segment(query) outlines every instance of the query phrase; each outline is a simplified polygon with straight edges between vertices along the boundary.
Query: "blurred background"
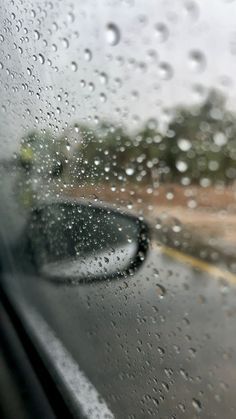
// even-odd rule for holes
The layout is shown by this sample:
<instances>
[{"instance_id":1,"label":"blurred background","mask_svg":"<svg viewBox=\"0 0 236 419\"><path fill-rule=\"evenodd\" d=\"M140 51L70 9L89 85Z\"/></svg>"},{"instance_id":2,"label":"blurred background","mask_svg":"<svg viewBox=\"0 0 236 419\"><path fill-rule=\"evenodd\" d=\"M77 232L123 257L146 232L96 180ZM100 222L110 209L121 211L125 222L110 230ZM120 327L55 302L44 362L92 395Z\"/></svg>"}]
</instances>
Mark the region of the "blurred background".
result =
<instances>
[{"instance_id":1,"label":"blurred background","mask_svg":"<svg viewBox=\"0 0 236 419\"><path fill-rule=\"evenodd\" d=\"M72 3L60 1L54 2L3 2L0 39L1 105L0 127L2 140L1 159L2 173L9 173L8 177L2 175L3 189L12 189L12 197L23 208L29 208L39 201L54 196L70 196L112 203L148 219L158 240L208 261L225 266L235 273L236 220L235 195L236 163L236 99L234 86L236 82L236 35L234 21L236 6L234 1L215 0L213 9L211 0L203 1L181 0L177 2L133 0L90 2L81 1Z\"/></svg>"}]
</instances>

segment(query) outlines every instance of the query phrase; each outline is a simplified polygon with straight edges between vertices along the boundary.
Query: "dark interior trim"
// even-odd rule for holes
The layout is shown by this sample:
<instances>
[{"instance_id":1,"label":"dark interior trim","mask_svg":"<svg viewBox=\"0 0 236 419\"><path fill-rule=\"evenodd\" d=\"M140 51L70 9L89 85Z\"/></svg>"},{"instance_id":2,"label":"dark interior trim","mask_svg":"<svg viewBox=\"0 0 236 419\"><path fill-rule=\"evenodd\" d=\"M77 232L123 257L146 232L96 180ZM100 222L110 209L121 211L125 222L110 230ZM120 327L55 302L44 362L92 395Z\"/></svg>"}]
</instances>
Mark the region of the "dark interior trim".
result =
<instances>
[{"instance_id":1,"label":"dark interior trim","mask_svg":"<svg viewBox=\"0 0 236 419\"><path fill-rule=\"evenodd\" d=\"M12 305L2 287L0 285L0 300L9 318L19 340L26 354L32 369L34 372L43 390L45 396L56 418L61 419L71 419L75 417L72 412L69 405L64 399L61 392L44 363L42 358L34 345L26 331L24 326L21 320L18 316L16 311ZM78 412L77 418L81 417Z\"/></svg>"}]
</instances>

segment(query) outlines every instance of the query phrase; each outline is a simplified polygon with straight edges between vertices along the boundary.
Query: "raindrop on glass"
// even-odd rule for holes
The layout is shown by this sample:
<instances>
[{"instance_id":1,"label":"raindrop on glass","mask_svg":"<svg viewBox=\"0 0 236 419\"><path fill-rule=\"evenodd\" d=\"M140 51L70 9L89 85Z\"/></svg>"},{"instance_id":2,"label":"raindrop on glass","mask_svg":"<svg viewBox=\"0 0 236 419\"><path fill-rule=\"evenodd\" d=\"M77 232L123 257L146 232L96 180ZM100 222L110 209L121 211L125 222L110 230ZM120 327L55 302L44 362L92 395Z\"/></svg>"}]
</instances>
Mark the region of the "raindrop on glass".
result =
<instances>
[{"instance_id":1,"label":"raindrop on glass","mask_svg":"<svg viewBox=\"0 0 236 419\"><path fill-rule=\"evenodd\" d=\"M36 40L39 40L40 38L40 34L36 29L34 32L34 36Z\"/></svg>"},{"instance_id":2,"label":"raindrop on glass","mask_svg":"<svg viewBox=\"0 0 236 419\"><path fill-rule=\"evenodd\" d=\"M74 61L72 61L71 64L71 70L74 72L76 72L78 68L77 63Z\"/></svg>"},{"instance_id":3,"label":"raindrop on glass","mask_svg":"<svg viewBox=\"0 0 236 419\"><path fill-rule=\"evenodd\" d=\"M187 163L185 161L179 160L176 163L176 167L179 172L183 173L187 171L188 167Z\"/></svg>"},{"instance_id":4,"label":"raindrop on glass","mask_svg":"<svg viewBox=\"0 0 236 419\"><path fill-rule=\"evenodd\" d=\"M125 170L127 176L132 176L134 173L134 168L132 167L127 167Z\"/></svg>"},{"instance_id":5,"label":"raindrop on glass","mask_svg":"<svg viewBox=\"0 0 236 419\"><path fill-rule=\"evenodd\" d=\"M120 31L118 27L118 26L113 23L109 23L106 28L106 39L109 45L114 46L118 44L120 40Z\"/></svg>"},{"instance_id":6,"label":"raindrop on glass","mask_svg":"<svg viewBox=\"0 0 236 419\"><path fill-rule=\"evenodd\" d=\"M67 49L69 46L69 42L67 38L63 38L62 40L62 44L65 49Z\"/></svg>"},{"instance_id":7,"label":"raindrop on glass","mask_svg":"<svg viewBox=\"0 0 236 419\"><path fill-rule=\"evenodd\" d=\"M105 85L106 83L107 85L108 79L107 74L103 72L101 73L100 74L100 80L101 84Z\"/></svg>"},{"instance_id":8,"label":"raindrop on glass","mask_svg":"<svg viewBox=\"0 0 236 419\"><path fill-rule=\"evenodd\" d=\"M43 64L44 64L45 60L44 56L40 53L38 56L39 60L40 63Z\"/></svg>"},{"instance_id":9,"label":"raindrop on glass","mask_svg":"<svg viewBox=\"0 0 236 419\"><path fill-rule=\"evenodd\" d=\"M181 139L178 139L177 143L180 150L183 151L188 151L191 147L191 142L187 139L183 138L179 138Z\"/></svg>"},{"instance_id":10,"label":"raindrop on glass","mask_svg":"<svg viewBox=\"0 0 236 419\"><path fill-rule=\"evenodd\" d=\"M163 42L167 39L169 35L169 31L167 27L164 23L157 23L155 26L155 33L157 38L159 42Z\"/></svg>"},{"instance_id":11,"label":"raindrop on glass","mask_svg":"<svg viewBox=\"0 0 236 419\"><path fill-rule=\"evenodd\" d=\"M165 62L161 62L159 66L159 75L162 80L168 80L172 78L173 74L173 70L171 66L167 63Z\"/></svg>"},{"instance_id":12,"label":"raindrop on glass","mask_svg":"<svg viewBox=\"0 0 236 419\"><path fill-rule=\"evenodd\" d=\"M194 50L190 52L189 57L189 63L190 67L193 72L200 72L204 70L206 65L206 60L204 55L201 51L197 50Z\"/></svg>"},{"instance_id":13,"label":"raindrop on glass","mask_svg":"<svg viewBox=\"0 0 236 419\"><path fill-rule=\"evenodd\" d=\"M194 1L189 0L185 2L184 7L185 14L190 18L195 20L196 19L197 19L199 15L199 11L198 6Z\"/></svg>"},{"instance_id":14,"label":"raindrop on glass","mask_svg":"<svg viewBox=\"0 0 236 419\"><path fill-rule=\"evenodd\" d=\"M200 401L196 399L192 399L192 404L195 410L199 413L201 412L202 408Z\"/></svg>"},{"instance_id":15,"label":"raindrop on glass","mask_svg":"<svg viewBox=\"0 0 236 419\"><path fill-rule=\"evenodd\" d=\"M100 93L100 101L104 103L104 101L105 103L107 99L105 94L104 93Z\"/></svg>"},{"instance_id":16,"label":"raindrop on glass","mask_svg":"<svg viewBox=\"0 0 236 419\"><path fill-rule=\"evenodd\" d=\"M156 290L157 294L160 299L164 298L165 294L166 294L166 290L162 285L158 284L156 284Z\"/></svg>"},{"instance_id":17,"label":"raindrop on glass","mask_svg":"<svg viewBox=\"0 0 236 419\"><path fill-rule=\"evenodd\" d=\"M84 59L87 61L91 61L92 57L92 53L91 50L87 49L85 49L84 52Z\"/></svg>"}]
</instances>

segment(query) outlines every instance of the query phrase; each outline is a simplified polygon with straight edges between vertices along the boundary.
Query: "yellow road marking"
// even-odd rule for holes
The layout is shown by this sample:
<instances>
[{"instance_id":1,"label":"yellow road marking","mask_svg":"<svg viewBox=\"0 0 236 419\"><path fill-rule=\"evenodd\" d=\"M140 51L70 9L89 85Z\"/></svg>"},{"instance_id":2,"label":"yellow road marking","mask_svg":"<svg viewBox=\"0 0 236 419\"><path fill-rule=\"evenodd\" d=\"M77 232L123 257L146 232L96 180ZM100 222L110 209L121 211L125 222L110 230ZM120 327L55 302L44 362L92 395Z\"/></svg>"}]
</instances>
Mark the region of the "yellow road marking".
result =
<instances>
[{"instance_id":1,"label":"yellow road marking","mask_svg":"<svg viewBox=\"0 0 236 419\"><path fill-rule=\"evenodd\" d=\"M209 263L196 258L185 253L183 253L177 250L161 244L158 246L158 250L162 253L182 263L190 265L193 267L205 272L218 279L224 279L231 283L235 285L236 283L236 275L235 275L229 271L220 268Z\"/></svg>"}]
</instances>

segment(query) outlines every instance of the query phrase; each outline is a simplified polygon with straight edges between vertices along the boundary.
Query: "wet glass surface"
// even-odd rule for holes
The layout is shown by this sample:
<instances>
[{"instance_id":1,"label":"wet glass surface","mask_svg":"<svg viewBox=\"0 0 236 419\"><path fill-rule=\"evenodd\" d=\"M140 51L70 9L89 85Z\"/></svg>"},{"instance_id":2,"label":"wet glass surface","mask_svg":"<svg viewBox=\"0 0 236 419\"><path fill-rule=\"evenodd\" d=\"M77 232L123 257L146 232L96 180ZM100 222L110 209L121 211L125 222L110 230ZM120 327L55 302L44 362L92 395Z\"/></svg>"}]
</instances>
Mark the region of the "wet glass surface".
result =
<instances>
[{"instance_id":1,"label":"wet glass surface","mask_svg":"<svg viewBox=\"0 0 236 419\"><path fill-rule=\"evenodd\" d=\"M4 271L2 285L27 322L36 341L41 329L33 321L45 322L50 331L40 348L50 351L53 335L59 341L72 365L78 365L91 386L92 409L85 408L87 417L111 417L132 419L161 418L235 418L235 372L236 200L236 62L235 1L226 0L206 1L183 0L175 2L161 0L77 1L58 0L41 2L3 1L0 6L0 126L1 144L0 179L1 254ZM125 253L127 262L138 256L138 269L125 270L125 275L119 275L125 266L116 267L116 261L121 262ZM103 280L75 281L75 277L82 268L84 278L98 271ZM148 226L148 241L138 229L142 223ZM45 212L32 221L32 213L38 208L46 208ZM76 400L80 391L78 382L71 392ZM64 214L52 205L59 201ZM35 251L26 246L28 236ZM30 269L34 258L38 269ZM98 410L100 399L106 408ZM60 372L67 380L66 367ZM77 381L70 377L66 384ZM140 250L138 246L144 242L146 246ZM97 208L103 208L97 218Z\"/></svg>"}]
</instances>

